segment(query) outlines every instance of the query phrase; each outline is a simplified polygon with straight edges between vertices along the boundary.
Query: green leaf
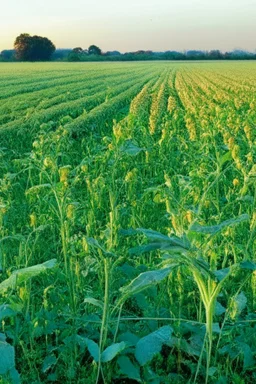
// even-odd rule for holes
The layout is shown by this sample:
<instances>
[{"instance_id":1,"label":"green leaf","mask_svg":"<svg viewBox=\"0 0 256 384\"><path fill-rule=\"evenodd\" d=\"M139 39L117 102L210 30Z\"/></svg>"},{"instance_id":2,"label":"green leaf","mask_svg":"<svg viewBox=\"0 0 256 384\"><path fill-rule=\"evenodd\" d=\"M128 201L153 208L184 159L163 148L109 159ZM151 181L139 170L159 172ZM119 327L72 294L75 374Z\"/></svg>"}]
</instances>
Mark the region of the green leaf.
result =
<instances>
[{"instance_id":1,"label":"green leaf","mask_svg":"<svg viewBox=\"0 0 256 384\"><path fill-rule=\"evenodd\" d=\"M5 334L1 333L0 334L0 342L5 342L6 341L6 337Z\"/></svg>"},{"instance_id":2,"label":"green leaf","mask_svg":"<svg viewBox=\"0 0 256 384\"><path fill-rule=\"evenodd\" d=\"M246 269L254 271L256 270L256 264L255 262L245 261L240 263L240 267L243 269Z\"/></svg>"},{"instance_id":3,"label":"green leaf","mask_svg":"<svg viewBox=\"0 0 256 384\"><path fill-rule=\"evenodd\" d=\"M142 366L151 361L155 354L159 353L160 352L163 345L169 341L173 330L170 326L163 326L156 331L140 339L136 346L135 352L135 356L140 365Z\"/></svg>"},{"instance_id":4,"label":"green leaf","mask_svg":"<svg viewBox=\"0 0 256 384\"><path fill-rule=\"evenodd\" d=\"M13 272L9 278L3 281L0 285L0 292L10 288L14 289L16 286L30 279L31 278L36 276L49 269L53 268L56 264L56 259L52 259L52 260L47 261L44 263L29 267L17 270Z\"/></svg>"},{"instance_id":5,"label":"green leaf","mask_svg":"<svg viewBox=\"0 0 256 384\"><path fill-rule=\"evenodd\" d=\"M141 228L138 228L137 231L142 233L150 240L155 242L166 243L172 246L177 246L186 249L190 249L190 244L187 238L184 235L181 239L175 236L170 237L159 232L153 230Z\"/></svg>"},{"instance_id":6,"label":"green leaf","mask_svg":"<svg viewBox=\"0 0 256 384\"><path fill-rule=\"evenodd\" d=\"M164 251L168 251L174 253L187 253L187 251L184 247L165 242L157 242L155 243L151 243L135 247L130 249L128 253L131 255L139 255L146 252L149 252L157 250Z\"/></svg>"},{"instance_id":7,"label":"green leaf","mask_svg":"<svg viewBox=\"0 0 256 384\"><path fill-rule=\"evenodd\" d=\"M30 188L26 191L26 194L30 194L37 193L42 189L46 188L50 188L52 187L51 184L47 183L46 184L42 184L34 186Z\"/></svg>"},{"instance_id":8,"label":"green leaf","mask_svg":"<svg viewBox=\"0 0 256 384\"><path fill-rule=\"evenodd\" d=\"M139 153L145 149L139 147L130 140L127 140L122 146L120 149L121 151L122 152L132 156L136 156Z\"/></svg>"},{"instance_id":9,"label":"green leaf","mask_svg":"<svg viewBox=\"0 0 256 384\"><path fill-rule=\"evenodd\" d=\"M85 298L84 301L84 303L88 303L98 307L103 308L104 306L103 302L102 302L99 300L89 297L90 298Z\"/></svg>"},{"instance_id":10,"label":"green leaf","mask_svg":"<svg viewBox=\"0 0 256 384\"><path fill-rule=\"evenodd\" d=\"M11 240L24 241L25 239L25 237L19 234L16 235L6 236L0 239L0 243L6 240Z\"/></svg>"},{"instance_id":11,"label":"green leaf","mask_svg":"<svg viewBox=\"0 0 256 384\"><path fill-rule=\"evenodd\" d=\"M88 238L86 239L88 244L93 247L100 249L101 251L105 253L106 251L99 243L96 239L90 237L86 237Z\"/></svg>"},{"instance_id":12,"label":"green leaf","mask_svg":"<svg viewBox=\"0 0 256 384\"><path fill-rule=\"evenodd\" d=\"M125 342L131 346L135 346L139 340L139 337L136 335L130 332L124 332L126 333L121 334L119 338L120 340Z\"/></svg>"},{"instance_id":13,"label":"green leaf","mask_svg":"<svg viewBox=\"0 0 256 384\"><path fill-rule=\"evenodd\" d=\"M226 354L226 353L233 359L237 358L239 355L243 355L243 368L245 369L251 367L255 364L255 359L254 359L252 351L249 345L244 342L238 341L236 338L232 343L226 345L222 348L219 351L220 354Z\"/></svg>"},{"instance_id":14,"label":"green leaf","mask_svg":"<svg viewBox=\"0 0 256 384\"><path fill-rule=\"evenodd\" d=\"M218 369L215 367L210 367L208 371L208 375L211 377L214 376L214 375L217 371Z\"/></svg>"},{"instance_id":15,"label":"green leaf","mask_svg":"<svg viewBox=\"0 0 256 384\"><path fill-rule=\"evenodd\" d=\"M221 167L227 162L231 160L232 160L232 156L231 151L229 151L223 155L220 159L220 165Z\"/></svg>"},{"instance_id":16,"label":"green leaf","mask_svg":"<svg viewBox=\"0 0 256 384\"><path fill-rule=\"evenodd\" d=\"M161 249L165 249L166 244L162 245L161 243L157 242L158 243L153 243L147 244L140 246L134 247L128 250L129 255L139 255L146 252L149 252Z\"/></svg>"},{"instance_id":17,"label":"green leaf","mask_svg":"<svg viewBox=\"0 0 256 384\"><path fill-rule=\"evenodd\" d=\"M53 355L49 355L48 357L47 355L43 362L42 371L44 373L46 373L51 367L57 363L57 360L55 356Z\"/></svg>"},{"instance_id":18,"label":"green leaf","mask_svg":"<svg viewBox=\"0 0 256 384\"><path fill-rule=\"evenodd\" d=\"M138 367L133 364L130 359L126 356L120 356L117 361L118 364L120 368L121 373L127 377L127 378L141 382L140 376L140 372Z\"/></svg>"},{"instance_id":19,"label":"green leaf","mask_svg":"<svg viewBox=\"0 0 256 384\"><path fill-rule=\"evenodd\" d=\"M136 233L138 232L134 229L131 228L127 229L121 229L119 230L119 234L123 236L130 236L138 234Z\"/></svg>"},{"instance_id":20,"label":"green leaf","mask_svg":"<svg viewBox=\"0 0 256 384\"><path fill-rule=\"evenodd\" d=\"M245 214L243 214L236 218L230 219L223 222L217 225L209 226L202 226L198 224L194 224L190 229L190 231L203 234L209 234L214 235L221 231L223 229L240 223L249 220L249 215Z\"/></svg>"},{"instance_id":21,"label":"green leaf","mask_svg":"<svg viewBox=\"0 0 256 384\"><path fill-rule=\"evenodd\" d=\"M85 341L88 349L91 355L96 362L99 362L100 350L98 344L92 340L86 338Z\"/></svg>"},{"instance_id":22,"label":"green leaf","mask_svg":"<svg viewBox=\"0 0 256 384\"><path fill-rule=\"evenodd\" d=\"M243 342L238 342L238 347L239 345L240 350L243 354L244 359L243 366L244 369L251 367L253 367L255 363L255 359L254 359L252 351L249 345Z\"/></svg>"},{"instance_id":23,"label":"green leaf","mask_svg":"<svg viewBox=\"0 0 256 384\"><path fill-rule=\"evenodd\" d=\"M239 293L234 299L234 303L235 301L237 315L239 315L246 307L247 303L247 299L244 293L243 292Z\"/></svg>"},{"instance_id":24,"label":"green leaf","mask_svg":"<svg viewBox=\"0 0 256 384\"><path fill-rule=\"evenodd\" d=\"M15 368L15 354L14 347L11 346L11 345L4 341L0 341L0 375L4 375L6 374L14 368Z\"/></svg>"},{"instance_id":25,"label":"green leaf","mask_svg":"<svg viewBox=\"0 0 256 384\"><path fill-rule=\"evenodd\" d=\"M141 232L149 239L154 241L158 241L163 242L163 241L168 242L170 241L170 237L166 236L159 232L153 230L141 228L139 228L138 227L137 232Z\"/></svg>"},{"instance_id":26,"label":"green leaf","mask_svg":"<svg viewBox=\"0 0 256 384\"><path fill-rule=\"evenodd\" d=\"M115 256L114 254L105 250L96 239L92 238L91 239L90 237L86 239L88 244L91 246L100 250L107 256Z\"/></svg>"},{"instance_id":27,"label":"green leaf","mask_svg":"<svg viewBox=\"0 0 256 384\"><path fill-rule=\"evenodd\" d=\"M125 349L127 345L126 344L126 343L122 341L123 342L113 344L106 348L102 353L101 357L101 361L105 363L110 361L114 359L116 355Z\"/></svg>"},{"instance_id":28,"label":"green leaf","mask_svg":"<svg viewBox=\"0 0 256 384\"><path fill-rule=\"evenodd\" d=\"M217 279L214 273L210 270L210 266L209 265L205 260L200 257L200 258L191 257L191 254L179 254L175 253L177 254L164 254L163 257L165 261L164 262L165 265L169 265L167 260L170 260L177 263L176 266L181 265L179 266L186 265L187 265L191 271L195 270L195 269L200 272L203 276L209 277L215 281L217 280Z\"/></svg>"},{"instance_id":29,"label":"green leaf","mask_svg":"<svg viewBox=\"0 0 256 384\"><path fill-rule=\"evenodd\" d=\"M141 228L139 228L135 231L142 233L146 236L148 240L152 241L150 243L132 248L128 251L130 255L139 254L156 250L168 250L174 252L185 253L186 251L191 249L190 243L186 237L179 238L174 236L170 237L153 230Z\"/></svg>"},{"instance_id":30,"label":"green leaf","mask_svg":"<svg viewBox=\"0 0 256 384\"><path fill-rule=\"evenodd\" d=\"M218 380L217 379L216 384L228 384L228 378L227 377L222 375L223 376L220 376Z\"/></svg>"},{"instance_id":31,"label":"green leaf","mask_svg":"<svg viewBox=\"0 0 256 384\"><path fill-rule=\"evenodd\" d=\"M219 316L226 312L226 308L225 308L217 301L216 300L215 311L215 315L218 316Z\"/></svg>"},{"instance_id":32,"label":"green leaf","mask_svg":"<svg viewBox=\"0 0 256 384\"><path fill-rule=\"evenodd\" d=\"M219 323L213 323L212 327L213 333L216 333L220 334L221 332L220 326Z\"/></svg>"},{"instance_id":33,"label":"green leaf","mask_svg":"<svg viewBox=\"0 0 256 384\"><path fill-rule=\"evenodd\" d=\"M172 269L178 265L176 264L170 267L158 270L145 272L140 274L138 277L133 280L132 280L130 284L124 287L120 288L123 294L128 295L132 295L141 291L147 288L157 284L169 275Z\"/></svg>"},{"instance_id":34,"label":"green leaf","mask_svg":"<svg viewBox=\"0 0 256 384\"><path fill-rule=\"evenodd\" d=\"M216 277L214 273L210 270L210 266L209 265L204 259L200 258L195 259L197 258L186 257L185 260L187 264L192 266L199 270L200 272L206 276L212 277L211 278L215 281L216 281Z\"/></svg>"},{"instance_id":35,"label":"green leaf","mask_svg":"<svg viewBox=\"0 0 256 384\"><path fill-rule=\"evenodd\" d=\"M8 375L12 381L12 384L19 384L21 383L20 376L18 372L15 368L12 368L8 373Z\"/></svg>"},{"instance_id":36,"label":"green leaf","mask_svg":"<svg viewBox=\"0 0 256 384\"><path fill-rule=\"evenodd\" d=\"M214 274L217 278L219 282L226 278L230 273L231 272L231 268L228 267L228 268L221 269L213 272Z\"/></svg>"},{"instance_id":37,"label":"green leaf","mask_svg":"<svg viewBox=\"0 0 256 384\"><path fill-rule=\"evenodd\" d=\"M9 317L11 317L15 315L16 315L17 312L12 309L10 305L6 304L2 304L1 306L0 304L0 320L1 322L4 318Z\"/></svg>"}]
</instances>

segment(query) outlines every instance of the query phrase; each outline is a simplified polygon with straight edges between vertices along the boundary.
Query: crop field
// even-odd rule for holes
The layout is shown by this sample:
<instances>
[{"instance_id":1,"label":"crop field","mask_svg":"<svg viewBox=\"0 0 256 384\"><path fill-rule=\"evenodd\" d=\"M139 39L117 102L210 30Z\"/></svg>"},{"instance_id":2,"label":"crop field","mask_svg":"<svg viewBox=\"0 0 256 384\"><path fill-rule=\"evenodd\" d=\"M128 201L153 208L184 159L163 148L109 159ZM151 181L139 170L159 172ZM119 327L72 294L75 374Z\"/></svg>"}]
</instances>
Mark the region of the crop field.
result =
<instances>
[{"instance_id":1,"label":"crop field","mask_svg":"<svg viewBox=\"0 0 256 384\"><path fill-rule=\"evenodd\" d=\"M12 63L0 64L0 383L145 384L187 383L244 384L256 382L256 80L256 63L244 62L50 63Z\"/></svg>"}]
</instances>

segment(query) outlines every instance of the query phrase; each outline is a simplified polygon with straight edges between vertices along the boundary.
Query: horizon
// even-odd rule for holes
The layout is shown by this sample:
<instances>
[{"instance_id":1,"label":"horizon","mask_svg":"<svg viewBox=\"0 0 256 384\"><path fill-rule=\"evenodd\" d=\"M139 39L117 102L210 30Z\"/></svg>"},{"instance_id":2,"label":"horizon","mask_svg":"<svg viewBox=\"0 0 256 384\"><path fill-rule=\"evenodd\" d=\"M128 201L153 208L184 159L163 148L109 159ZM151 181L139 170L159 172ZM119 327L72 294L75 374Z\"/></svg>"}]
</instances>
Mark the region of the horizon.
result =
<instances>
[{"instance_id":1,"label":"horizon","mask_svg":"<svg viewBox=\"0 0 256 384\"><path fill-rule=\"evenodd\" d=\"M221 0L205 5L203 0L175 0L172 5L166 0L151 0L150 4L145 0L130 0L129 3L113 0L106 2L102 0L97 0L92 4L86 5L83 0L54 0L45 0L43 9L40 0L27 0L25 4L17 4L17 0L9 0L7 4L2 5L2 19L0 27L1 38L0 45L0 51L7 49L12 49L15 38L22 33L44 36L50 39L58 49L66 49L80 46L84 49L93 44L99 46L104 52L117 50L123 53L141 50L151 50L155 52L199 50L206 51L217 49L223 52L239 49L252 52L256 50L255 36L256 32L256 26L254 21L256 12L256 3L250 0Z\"/></svg>"},{"instance_id":2,"label":"horizon","mask_svg":"<svg viewBox=\"0 0 256 384\"><path fill-rule=\"evenodd\" d=\"M168 49L164 51L162 51L139 49L135 51L123 51L115 49L113 49L106 51L102 50L102 54L109 52L118 52L122 54L127 53L133 53L138 51L142 51L146 52L148 51L154 53L176 52L185 54L188 52L194 52L192 51L206 53L212 51L211 49L190 49L184 50L186 49L180 50L174 50ZM254 50L249 50L242 48L235 48L228 51L217 49L212 49L215 50L220 51L222 54L230 52L234 52L239 51L251 54L255 54L256 53L256 49ZM55 47L56 51L61 50L68 50L72 51L72 49L77 48L79 47L76 47L72 48L68 47ZM0 52L14 50L12 51L16 50L12 47L13 48L5 48L2 50L0 50ZM90 47L80 47L84 50L88 49ZM42 36L45 37L47 36Z\"/></svg>"}]
</instances>

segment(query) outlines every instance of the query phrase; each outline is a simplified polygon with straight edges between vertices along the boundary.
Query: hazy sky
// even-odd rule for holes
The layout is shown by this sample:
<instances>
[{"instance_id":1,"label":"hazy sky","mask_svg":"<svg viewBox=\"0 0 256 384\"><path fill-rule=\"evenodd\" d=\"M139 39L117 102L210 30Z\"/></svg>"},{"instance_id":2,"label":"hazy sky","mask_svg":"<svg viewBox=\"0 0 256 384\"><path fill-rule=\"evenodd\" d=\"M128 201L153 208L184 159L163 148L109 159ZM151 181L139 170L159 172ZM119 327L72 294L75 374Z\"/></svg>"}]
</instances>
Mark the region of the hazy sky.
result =
<instances>
[{"instance_id":1,"label":"hazy sky","mask_svg":"<svg viewBox=\"0 0 256 384\"><path fill-rule=\"evenodd\" d=\"M242 48L255 51L256 47L256 0L0 0L0 11L1 15L0 28L0 50L13 47L13 43L16 36L23 32L45 36L51 39L58 48L72 48L79 46L86 48L91 44L95 44L105 51L110 50L131 51L141 49L149 49L157 51L166 50L201 49L213 49L230 50L236 48Z\"/></svg>"}]
</instances>

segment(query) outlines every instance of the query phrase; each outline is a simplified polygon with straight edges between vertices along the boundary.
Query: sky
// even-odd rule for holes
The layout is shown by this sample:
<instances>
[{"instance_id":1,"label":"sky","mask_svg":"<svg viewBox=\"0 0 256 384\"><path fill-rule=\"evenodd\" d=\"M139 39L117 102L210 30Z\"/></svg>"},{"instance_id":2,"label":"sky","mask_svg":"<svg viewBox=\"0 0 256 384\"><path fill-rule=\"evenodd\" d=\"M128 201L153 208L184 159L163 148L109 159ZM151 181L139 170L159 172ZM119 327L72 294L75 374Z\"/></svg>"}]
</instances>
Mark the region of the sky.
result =
<instances>
[{"instance_id":1,"label":"sky","mask_svg":"<svg viewBox=\"0 0 256 384\"><path fill-rule=\"evenodd\" d=\"M200 49L204 50L217 49L224 51L236 49L256 50L256 0L0 0L0 50L12 48L15 38L21 33L26 33L48 37L59 48L69 48L80 47L84 49L93 44L99 46L103 51L118 50L122 52L142 49L155 51Z\"/></svg>"}]
</instances>

